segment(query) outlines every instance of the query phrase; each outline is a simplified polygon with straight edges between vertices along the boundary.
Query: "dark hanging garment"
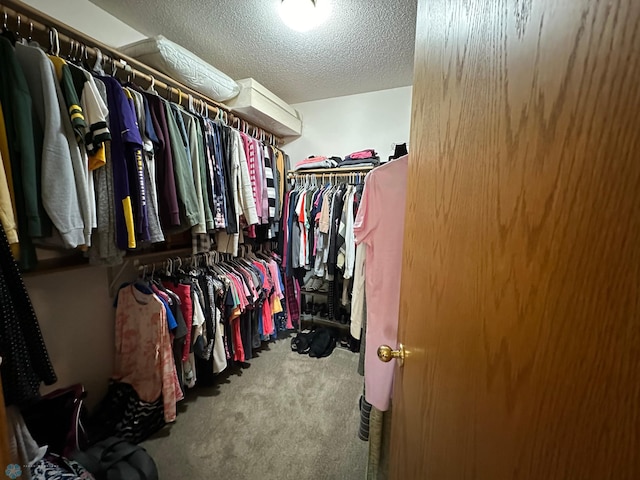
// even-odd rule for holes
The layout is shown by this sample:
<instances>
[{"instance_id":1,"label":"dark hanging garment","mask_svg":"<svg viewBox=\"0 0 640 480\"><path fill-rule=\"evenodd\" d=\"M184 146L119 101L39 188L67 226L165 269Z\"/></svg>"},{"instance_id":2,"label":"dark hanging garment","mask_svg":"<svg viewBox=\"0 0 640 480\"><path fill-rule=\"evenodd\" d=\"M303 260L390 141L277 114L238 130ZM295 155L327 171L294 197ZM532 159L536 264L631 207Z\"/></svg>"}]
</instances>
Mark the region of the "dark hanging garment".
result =
<instances>
[{"instance_id":1,"label":"dark hanging garment","mask_svg":"<svg viewBox=\"0 0 640 480\"><path fill-rule=\"evenodd\" d=\"M347 186L341 185L338 191L335 195L332 205L333 209L332 218L333 222L330 226L329 234L331 238L327 263L328 273L332 275L334 274L337 261L337 257L340 246L340 242L338 236L339 227L341 219L341 215L344 205L344 196Z\"/></svg>"},{"instance_id":2,"label":"dark hanging garment","mask_svg":"<svg viewBox=\"0 0 640 480\"><path fill-rule=\"evenodd\" d=\"M180 130L177 119L179 115L176 117L169 102L163 101L171 146L173 159L173 165L178 203L180 211L180 231L186 230L197 224L198 211L198 207L193 178L193 173L190 164L190 157L186 149Z\"/></svg>"},{"instance_id":3,"label":"dark hanging garment","mask_svg":"<svg viewBox=\"0 0 640 480\"><path fill-rule=\"evenodd\" d=\"M50 386L58 380L51 364L35 313L18 267L11 253L4 230L0 225L0 354L2 361L0 368L6 405L25 403L39 398L40 381Z\"/></svg>"},{"instance_id":4,"label":"dark hanging garment","mask_svg":"<svg viewBox=\"0 0 640 480\"><path fill-rule=\"evenodd\" d=\"M0 36L0 102L6 127L6 132L15 196L15 204L20 242L20 265L23 270L35 268L37 261L35 250L30 238L42 236L43 230L41 214L42 210L38 188L38 162L36 156L36 145L42 145L42 138L34 139L34 133L39 135L43 132L33 132L32 100L25 76L16 58L14 48L9 40Z\"/></svg>"},{"instance_id":5,"label":"dark hanging garment","mask_svg":"<svg viewBox=\"0 0 640 480\"><path fill-rule=\"evenodd\" d=\"M227 225L226 230L228 234L234 234L239 232L239 226L237 222L238 215L236 211L236 207L232 195L232 190L233 188L231 180L232 174L232 155L231 151L232 145L230 135L230 127L220 125L219 127L221 143L221 149L223 156L223 163L225 184L227 187L225 191L226 201L226 215Z\"/></svg>"},{"instance_id":6,"label":"dark hanging garment","mask_svg":"<svg viewBox=\"0 0 640 480\"><path fill-rule=\"evenodd\" d=\"M215 154L214 130L212 122L207 119L200 118L200 125L203 135L205 178L208 205L211 211L213 224L206 227L210 231L219 228L225 228L226 224L224 213L222 189L219 185L221 180L217 173L217 160Z\"/></svg>"},{"instance_id":7,"label":"dark hanging garment","mask_svg":"<svg viewBox=\"0 0 640 480\"><path fill-rule=\"evenodd\" d=\"M156 167L156 178L158 193L159 215L163 228L169 229L180 225L180 214L178 202L173 163L173 157L164 104L159 96L148 92L143 92L144 97L146 98L152 123L158 142L154 144Z\"/></svg>"}]
</instances>

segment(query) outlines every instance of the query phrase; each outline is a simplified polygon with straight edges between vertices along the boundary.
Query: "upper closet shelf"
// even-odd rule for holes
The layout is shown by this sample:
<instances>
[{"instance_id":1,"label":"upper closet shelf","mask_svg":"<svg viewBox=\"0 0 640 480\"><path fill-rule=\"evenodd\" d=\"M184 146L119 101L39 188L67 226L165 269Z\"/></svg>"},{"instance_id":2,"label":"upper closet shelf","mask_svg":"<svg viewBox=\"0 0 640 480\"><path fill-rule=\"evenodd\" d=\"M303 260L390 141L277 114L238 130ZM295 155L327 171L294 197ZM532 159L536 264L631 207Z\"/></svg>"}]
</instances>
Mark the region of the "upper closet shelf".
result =
<instances>
[{"instance_id":1,"label":"upper closet shelf","mask_svg":"<svg viewBox=\"0 0 640 480\"><path fill-rule=\"evenodd\" d=\"M190 87L206 94L217 101L223 101L232 111L245 119L287 141L293 140L301 135L302 123L297 111L262 85L252 78L235 81L191 52L160 35L119 48L121 52L142 62L176 79Z\"/></svg>"},{"instance_id":2,"label":"upper closet shelf","mask_svg":"<svg viewBox=\"0 0 640 480\"><path fill-rule=\"evenodd\" d=\"M285 143L301 136L302 130L302 121L297 111L262 85L251 78L236 81L240 88L240 92L238 96L226 102L233 112L282 138Z\"/></svg>"}]
</instances>

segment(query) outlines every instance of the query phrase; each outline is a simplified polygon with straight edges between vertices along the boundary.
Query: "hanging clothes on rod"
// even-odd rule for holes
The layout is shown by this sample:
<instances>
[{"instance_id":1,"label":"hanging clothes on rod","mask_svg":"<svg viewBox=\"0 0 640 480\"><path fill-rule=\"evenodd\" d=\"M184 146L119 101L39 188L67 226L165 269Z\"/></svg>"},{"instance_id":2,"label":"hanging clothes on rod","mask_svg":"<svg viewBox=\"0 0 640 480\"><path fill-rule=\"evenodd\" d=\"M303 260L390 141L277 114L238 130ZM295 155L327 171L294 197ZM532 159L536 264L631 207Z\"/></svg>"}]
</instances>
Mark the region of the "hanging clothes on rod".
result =
<instances>
[{"instance_id":1,"label":"hanging clothes on rod","mask_svg":"<svg viewBox=\"0 0 640 480\"><path fill-rule=\"evenodd\" d=\"M227 369L229 365L251 361L254 350L261 347L262 342L276 339L278 334L294 328L284 304L284 286L280 257L274 252L263 251L254 253L249 247L241 247L241 255L237 257L211 252L183 258L168 259L158 266L154 264L139 266L139 277L134 281L121 287L116 298L116 368L112 380L132 386L137 399L152 405L161 397L164 423L176 420L176 405L184 396L186 389L195 387L196 383L209 384L215 375ZM136 440L150 432L133 432L125 419L113 434L135 435Z\"/></svg>"},{"instance_id":2,"label":"hanging clothes on rod","mask_svg":"<svg viewBox=\"0 0 640 480\"><path fill-rule=\"evenodd\" d=\"M282 228L281 242L286 270L286 281L293 283L293 287L288 290L293 294L287 297L288 304L297 303L299 309L300 295L293 295L307 276L309 286L314 280L321 279L328 283L328 315L330 319L338 319L338 305L346 306L349 302L350 280L353 275L355 260L355 243L353 231L354 218L358 208L364 184L363 172L347 172L343 170L339 173L307 174L296 173L292 178L291 187L285 197L285 206L281 220Z\"/></svg>"},{"instance_id":3,"label":"hanging clothes on rod","mask_svg":"<svg viewBox=\"0 0 640 480\"><path fill-rule=\"evenodd\" d=\"M91 263L113 265L121 262L126 251L137 250L167 239L170 235L188 230L194 235L205 237L202 243L208 251L213 240L218 251L235 255L246 237L259 242L277 238L287 157L281 150L265 141L271 137L230 115L217 105L214 118L208 116L210 109L203 101L197 109L194 97L184 97L179 89L176 103L172 98L173 88L166 84L169 101L157 94L154 78L128 68L126 82L114 76L127 65L110 59L112 76L105 72L99 53L95 64L89 65L86 47L80 55L71 47L66 59L61 57L58 32L49 28L50 55L23 38L12 45L10 39L0 38L0 53L6 61L0 76L0 106L12 115L0 122L0 152L3 162L0 190L3 208L1 218L23 269L34 268L36 261L34 244L87 250ZM146 78L151 79L145 89L139 83Z\"/></svg>"},{"instance_id":4,"label":"hanging clothes on rod","mask_svg":"<svg viewBox=\"0 0 640 480\"><path fill-rule=\"evenodd\" d=\"M66 25L28 5L15 0L1 0L0 5L7 29L12 39L26 38L27 41L38 40L45 44L52 30L56 30L54 42L59 46L68 47L68 56L80 60L93 61L108 64L111 76L121 70L128 81L137 79L149 83L153 81L159 93L166 96L169 101L172 96L193 96L200 105L202 115L209 115L202 110L207 110L214 115L220 114L226 123L244 131L251 132L251 136L275 146L282 144L282 139L267 131L250 123L231 111L226 105L212 99L139 61L124 54L116 49ZM15 25L15 31L11 31L11 25ZM26 34L22 36L22 30L28 30Z\"/></svg>"}]
</instances>

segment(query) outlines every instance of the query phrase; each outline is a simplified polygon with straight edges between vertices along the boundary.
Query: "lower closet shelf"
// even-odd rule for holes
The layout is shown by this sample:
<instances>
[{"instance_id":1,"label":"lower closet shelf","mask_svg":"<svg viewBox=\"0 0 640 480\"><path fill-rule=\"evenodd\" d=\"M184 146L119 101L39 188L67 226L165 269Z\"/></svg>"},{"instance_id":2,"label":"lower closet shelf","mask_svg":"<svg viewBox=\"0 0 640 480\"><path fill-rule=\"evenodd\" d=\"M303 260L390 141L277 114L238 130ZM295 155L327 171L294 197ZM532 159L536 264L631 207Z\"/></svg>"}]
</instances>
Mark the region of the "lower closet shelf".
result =
<instances>
[{"instance_id":1,"label":"lower closet shelf","mask_svg":"<svg viewBox=\"0 0 640 480\"><path fill-rule=\"evenodd\" d=\"M341 329L348 330L350 327L349 323L343 324L336 321L321 317L315 316L310 316L304 314L300 316L300 321L301 323L305 322L323 326L331 327Z\"/></svg>"},{"instance_id":2,"label":"lower closet shelf","mask_svg":"<svg viewBox=\"0 0 640 480\"><path fill-rule=\"evenodd\" d=\"M322 291L316 290L314 291L310 290L306 290L302 289L301 292L302 295L307 295L311 296L312 295L325 296L325 297L329 295L328 291Z\"/></svg>"}]
</instances>

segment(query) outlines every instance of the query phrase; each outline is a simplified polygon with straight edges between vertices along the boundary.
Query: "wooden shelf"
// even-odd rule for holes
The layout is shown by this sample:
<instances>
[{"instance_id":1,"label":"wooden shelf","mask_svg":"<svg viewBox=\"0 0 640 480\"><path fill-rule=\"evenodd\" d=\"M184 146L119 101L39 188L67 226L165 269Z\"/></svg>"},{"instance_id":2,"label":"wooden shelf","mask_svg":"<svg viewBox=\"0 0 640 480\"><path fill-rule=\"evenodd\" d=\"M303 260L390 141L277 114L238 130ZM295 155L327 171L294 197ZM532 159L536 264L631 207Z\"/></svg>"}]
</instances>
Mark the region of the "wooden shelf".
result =
<instances>
[{"instance_id":1,"label":"wooden shelf","mask_svg":"<svg viewBox=\"0 0 640 480\"><path fill-rule=\"evenodd\" d=\"M165 258L189 256L193 250L188 242L179 236L168 237L168 241L152 245L139 250L127 251L123 258L123 263L115 266L105 265L92 265L84 252L78 249L72 250L66 250L37 245L36 252L38 262L35 268L22 272L22 276L37 276L45 274L57 273L90 267L105 267L110 268L119 267L131 260L136 266L146 260L161 257Z\"/></svg>"},{"instance_id":2,"label":"wooden shelf","mask_svg":"<svg viewBox=\"0 0 640 480\"><path fill-rule=\"evenodd\" d=\"M317 291L313 291L301 290L301 294L304 295L315 295L328 296L329 293L327 292Z\"/></svg>"},{"instance_id":3,"label":"wooden shelf","mask_svg":"<svg viewBox=\"0 0 640 480\"><path fill-rule=\"evenodd\" d=\"M322 317L313 316L309 317L304 314L301 314L300 319L301 323L306 322L329 327L347 330L351 328L349 324L342 324L337 321Z\"/></svg>"}]
</instances>

